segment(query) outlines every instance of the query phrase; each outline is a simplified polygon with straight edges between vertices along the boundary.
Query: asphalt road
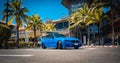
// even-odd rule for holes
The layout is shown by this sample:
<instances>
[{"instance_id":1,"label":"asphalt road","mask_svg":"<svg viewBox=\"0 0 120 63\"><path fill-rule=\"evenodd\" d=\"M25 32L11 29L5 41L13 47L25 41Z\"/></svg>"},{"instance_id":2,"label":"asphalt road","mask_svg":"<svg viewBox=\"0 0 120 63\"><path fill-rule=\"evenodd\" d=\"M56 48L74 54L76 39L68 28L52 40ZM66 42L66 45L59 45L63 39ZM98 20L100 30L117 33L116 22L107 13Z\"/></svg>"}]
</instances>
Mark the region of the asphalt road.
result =
<instances>
[{"instance_id":1,"label":"asphalt road","mask_svg":"<svg viewBox=\"0 0 120 63\"><path fill-rule=\"evenodd\" d=\"M75 49L71 48L65 49L60 50L51 48L47 49L36 48L32 49L0 49L0 63L120 63L120 47L116 48L112 48L108 47L109 48L102 47L104 48L85 48Z\"/></svg>"}]
</instances>

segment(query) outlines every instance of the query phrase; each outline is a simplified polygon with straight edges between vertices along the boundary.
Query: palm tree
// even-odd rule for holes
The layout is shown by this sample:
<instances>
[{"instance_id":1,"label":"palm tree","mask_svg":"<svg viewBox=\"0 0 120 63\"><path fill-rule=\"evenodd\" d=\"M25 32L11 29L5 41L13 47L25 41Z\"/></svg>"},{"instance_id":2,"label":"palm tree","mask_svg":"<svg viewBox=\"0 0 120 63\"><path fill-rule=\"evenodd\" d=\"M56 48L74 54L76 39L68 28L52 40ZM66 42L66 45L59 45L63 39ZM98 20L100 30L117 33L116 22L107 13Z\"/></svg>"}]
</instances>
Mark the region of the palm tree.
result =
<instances>
[{"instance_id":1,"label":"palm tree","mask_svg":"<svg viewBox=\"0 0 120 63\"><path fill-rule=\"evenodd\" d=\"M115 11L116 6L115 6L115 1L117 1L117 0L110 0L110 1L106 2L106 4L102 5L106 7L111 7L111 17L109 19L111 19L111 24L112 24L112 45L114 45L115 31L114 31L114 16L113 15L116 11ZM112 18L111 18L112 17Z\"/></svg>"},{"instance_id":2,"label":"palm tree","mask_svg":"<svg viewBox=\"0 0 120 63\"><path fill-rule=\"evenodd\" d=\"M104 15L102 9L103 8L99 8L95 10L92 17L92 20L97 21L95 22L98 26L98 41L100 46L100 34L101 36L100 32L101 28L103 25L103 21L102 20L107 18L107 15Z\"/></svg>"},{"instance_id":3,"label":"palm tree","mask_svg":"<svg viewBox=\"0 0 120 63\"><path fill-rule=\"evenodd\" d=\"M41 31L43 27L42 28L43 23L42 25L42 19L38 16L40 15L33 15L29 17L29 21L30 20L27 24L26 30L31 29L33 29L34 33L34 42L37 42L36 31L37 28L41 29L39 30Z\"/></svg>"},{"instance_id":4,"label":"palm tree","mask_svg":"<svg viewBox=\"0 0 120 63\"><path fill-rule=\"evenodd\" d=\"M27 8L22 6L22 0L12 0L11 2L6 5L7 6L8 4L8 9L4 9L3 12L3 20L9 18L10 20L8 24L10 24L15 18L17 29L17 39L16 46L19 47L19 27L21 27L23 23L21 22L26 22L27 21L27 17L26 12L28 12L28 9Z\"/></svg>"},{"instance_id":5,"label":"palm tree","mask_svg":"<svg viewBox=\"0 0 120 63\"><path fill-rule=\"evenodd\" d=\"M102 9L101 8L102 4L99 4L91 7L87 7L89 6L85 3L82 9L78 10L72 14L71 15L69 19L67 20L71 23L72 23L74 24L70 26L69 29L79 25L81 27L85 27L83 28L87 27L88 29L88 45L90 45L90 41L89 43L90 37L90 32L89 25L95 23L99 23L97 22L101 23L102 18L101 18L103 14Z\"/></svg>"},{"instance_id":6,"label":"palm tree","mask_svg":"<svg viewBox=\"0 0 120 63\"><path fill-rule=\"evenodd\" d=\"M52 31L56 30L55 25L55 24L51 22L52 23L44 23L43 26L44 26L43 31L46 31L44 32L48 31Z\"/></svg>"},{"instance_id":7,"label":"palm tree","mask_svg":"<svg viewBox=\"0 0 120 63\"><path fill-rule=\"evenodd\" d=\"M113 13L116 12L115 9L116 8L115 4L115 0L111 0L111 3L109 5L111 6L111 10L112 20L112 24L111 22L112 26L112 45L114 45L115 34L114 27L114 18Z\"/></svg>"},{"instance_id":8,"label":"palm tree","mask_svg":"<svg viewBox=\"0 0 120 63\"><path fill-rule=\"evenodd\" d=\"M72 14L71 15L69 19L67 20L71 23L73 24L69 27L69 29L74 28L74 27L79 25L81 28L86 28L87 26L88 30L88 45L89 43L90 33L89 29L89 25L94 22L91 18L92 14L91 16L91 12L93 8L89 8L87 4L88 3L85 3L82 9L78 10Z\"/></svg>"},{"instance_id":9,"label":"palm tree","mask_svg":"<svg viewBox=\"0 0 120 63\"><path fill-rule=\"evenodd\" d=\"M94 14L92 18L93 18L94 22L95 20L98 26L98 41L100 46L100 34L101 36L100 31L101 27L103 27L103 22L102 24L103 20L102 22L103 19L108 19L108 16L106 15L104 15L102 8L103 7L109 6L111 3L112 2L103 1L99 2L98 0L95 0L93 4L90 6L98 6L96 8L98 9L94 10Z\"/></svg>"},{"instance_id":10,"label":"palm tree","mask_svg":"<svg viewBox=\"0 0 120 63\"><path fill-rule=\"evenodd\" d=\"M114 47L115 43L114 42L115 40L114 39L115 39L115 30L114 30L115 28L114 28L114 21L116 18L114 15L116 15L114 13L116 13L116 10L118 5L117 3L119 3L119 1L118 0L110 0L110 4L108 6L110 6L111 7L111 17L110 18L111 18L111 24L112 24L112 44ZM111 18L112 17L112 18Z\"/></svg>"}]
</instances>

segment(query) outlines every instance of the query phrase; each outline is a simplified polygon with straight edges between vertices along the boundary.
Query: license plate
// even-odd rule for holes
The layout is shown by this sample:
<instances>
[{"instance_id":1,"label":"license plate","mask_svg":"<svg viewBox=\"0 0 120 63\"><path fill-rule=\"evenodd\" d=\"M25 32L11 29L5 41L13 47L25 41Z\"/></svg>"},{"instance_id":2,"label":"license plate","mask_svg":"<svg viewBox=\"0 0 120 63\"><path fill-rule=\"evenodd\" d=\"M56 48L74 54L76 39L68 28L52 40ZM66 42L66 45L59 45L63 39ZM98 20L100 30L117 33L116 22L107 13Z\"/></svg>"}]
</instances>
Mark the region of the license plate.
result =
<instances>
[{"instance_id":1,"label":"license plate","mask_svg":"<svg viewBox=\"0 0 120 63\"><path fill-rule=\"evenodd\" d=\"M74 43L74 45L78 45L78 43Z\"/></svg>"}]
</instances>

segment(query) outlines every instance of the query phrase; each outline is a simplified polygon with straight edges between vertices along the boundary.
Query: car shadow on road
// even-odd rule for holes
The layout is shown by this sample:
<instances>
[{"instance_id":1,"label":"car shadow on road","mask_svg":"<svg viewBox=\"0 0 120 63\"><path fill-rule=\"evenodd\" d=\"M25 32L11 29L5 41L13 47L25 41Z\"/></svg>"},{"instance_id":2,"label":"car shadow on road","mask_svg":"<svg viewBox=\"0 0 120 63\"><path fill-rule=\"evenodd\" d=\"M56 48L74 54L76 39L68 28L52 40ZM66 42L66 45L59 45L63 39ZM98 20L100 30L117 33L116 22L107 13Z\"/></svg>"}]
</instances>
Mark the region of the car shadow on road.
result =
<instances>
[{"instance_id":1,"label":"car shadow on road","mask_svg":"<svg viewBox=\"0 0 120 63\"><path fill-rule=\"evenodd\" d=\"M65 48L61 49L51 48L47 48L47 49L51 50L49 49L54 50L52 49L57 50L84 50L85 48L73 49L75 48Z\"/></svg>"}]
</instances>

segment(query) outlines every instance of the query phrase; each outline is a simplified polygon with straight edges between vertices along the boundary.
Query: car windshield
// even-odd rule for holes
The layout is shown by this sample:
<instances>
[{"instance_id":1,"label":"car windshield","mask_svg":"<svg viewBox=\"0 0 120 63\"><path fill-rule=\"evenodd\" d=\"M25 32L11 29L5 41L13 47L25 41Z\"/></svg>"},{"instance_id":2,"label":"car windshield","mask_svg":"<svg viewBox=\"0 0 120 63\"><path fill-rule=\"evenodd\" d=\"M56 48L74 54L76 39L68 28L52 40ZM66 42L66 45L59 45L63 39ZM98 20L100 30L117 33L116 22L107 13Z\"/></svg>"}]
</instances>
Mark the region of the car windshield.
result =
<instances>
[{"instance_id":1,"label":"car windshield","mask_svg":"<svg viewBox=\"0 0 120 63\"><path fill-rule=\"evenodd\" d=\"M54 33L55 37L66 37L66 36L62 34Z\"/></svg>"}]
</instances>

